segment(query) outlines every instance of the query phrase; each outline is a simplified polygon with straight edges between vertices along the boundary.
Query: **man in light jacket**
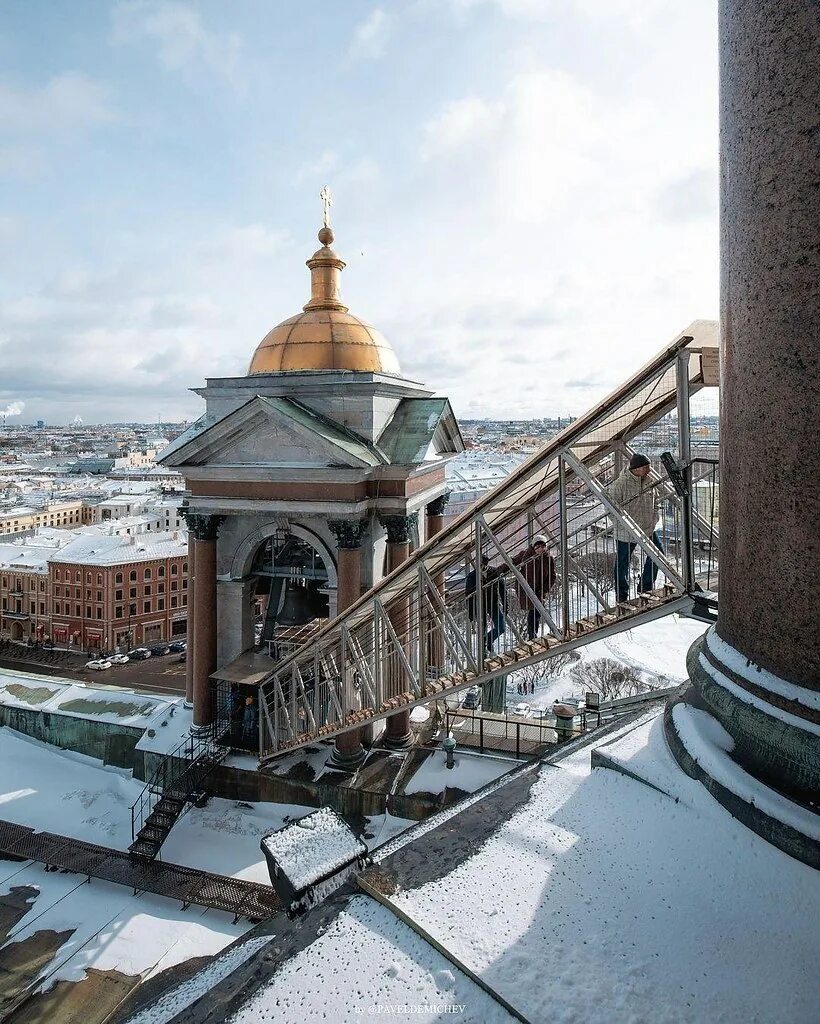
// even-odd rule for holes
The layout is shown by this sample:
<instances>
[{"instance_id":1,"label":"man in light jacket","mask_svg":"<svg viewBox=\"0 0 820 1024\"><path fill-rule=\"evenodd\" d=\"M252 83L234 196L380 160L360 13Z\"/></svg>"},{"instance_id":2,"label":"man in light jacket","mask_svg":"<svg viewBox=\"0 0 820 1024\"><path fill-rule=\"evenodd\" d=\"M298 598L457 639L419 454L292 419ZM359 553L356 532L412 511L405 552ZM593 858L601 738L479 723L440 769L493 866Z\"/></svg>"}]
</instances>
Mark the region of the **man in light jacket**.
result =
<instances>
[{"instance_id":1,"label":"man in light jacket","mask_svg":"<svg viewBox=\"0 0 820 1024\"><path fill-rule=\"evenodd\" d=\"M649 536L656 547L663 552L660 536L656 529L660 515L657 488L652 486L649 476L651 467L649 459L645 455L636 453L631 458L628 466L609 487L608 494L615 505L629 516L645 534ZM629 598L629 569L631 557L636 545L632 535L619 523L614 524L614 536L617 542L617 557L615 570L616 598L619 603ZM639 592L650 592L654 587L658 569L652 559L646 557L643 567Z\"/></svg>"}]
</instances>

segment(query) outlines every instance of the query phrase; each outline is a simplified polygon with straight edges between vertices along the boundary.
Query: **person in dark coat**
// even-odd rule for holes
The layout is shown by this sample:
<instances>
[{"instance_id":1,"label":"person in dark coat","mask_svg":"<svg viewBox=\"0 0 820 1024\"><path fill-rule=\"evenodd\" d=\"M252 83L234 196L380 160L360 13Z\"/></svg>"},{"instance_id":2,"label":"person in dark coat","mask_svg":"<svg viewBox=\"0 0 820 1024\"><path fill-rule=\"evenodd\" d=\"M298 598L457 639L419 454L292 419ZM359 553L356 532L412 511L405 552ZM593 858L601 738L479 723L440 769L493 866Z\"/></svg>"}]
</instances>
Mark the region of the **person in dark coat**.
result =
<instances>
[{"instance_id":1,"label":"person in dark coat","mask_svg":"<svg viewBox=\"0 0 820 1024\"><path fill-rule=\"evenodd\" d=\"M506 587L502 568L493 568L487 555L483 554L482 559L483 598L485 621L488 616L492 624L485 636L486 650L491 651L495 642L506 630ZM476 616L476 595L477 573L473 568L465 577L465 593L467 600L468 617L472 623Z\"/></svg>"},{"instance_id":2,"label":"person in dark coat","mask_svg":"<svg viewBox=\"0 0 820 1024\"><path fill-rule=\"evenodd\" d=\"M538 534L533 540L533 544L514 557L513 561L519 568L524 579L539 600L543 603L556 581L556 572L555 561L548 551L546 537ZM537 636L541 621L541 614L520 582L517 587L519 602L522 608L527 611L527 623L528 637L531 641Z\"/></svg>"}]
</instances>

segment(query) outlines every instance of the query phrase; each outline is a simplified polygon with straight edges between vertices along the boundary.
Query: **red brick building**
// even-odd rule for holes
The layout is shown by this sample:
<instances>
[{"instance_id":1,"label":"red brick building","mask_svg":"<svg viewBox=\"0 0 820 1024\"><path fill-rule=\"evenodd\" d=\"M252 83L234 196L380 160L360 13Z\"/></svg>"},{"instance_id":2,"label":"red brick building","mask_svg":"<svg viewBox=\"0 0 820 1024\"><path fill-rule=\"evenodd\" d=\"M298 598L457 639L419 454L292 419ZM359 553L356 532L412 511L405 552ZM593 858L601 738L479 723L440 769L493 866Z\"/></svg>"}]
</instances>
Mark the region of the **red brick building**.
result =
<instances>
[{"instance_id":1,"label":"red brick building","mask_svg":"<svg viewBox=\"0 0 820 1024\"><path fill-rule=\"evenodd\" d=\"M188 566L187 537L179 534L164 534L147 537L83 537L56 553L49 562L50 636L57 645L70 644L82 649L111 651L117 648L140 646L186 636L188 609Z\"/></svg>"}]
</instances>

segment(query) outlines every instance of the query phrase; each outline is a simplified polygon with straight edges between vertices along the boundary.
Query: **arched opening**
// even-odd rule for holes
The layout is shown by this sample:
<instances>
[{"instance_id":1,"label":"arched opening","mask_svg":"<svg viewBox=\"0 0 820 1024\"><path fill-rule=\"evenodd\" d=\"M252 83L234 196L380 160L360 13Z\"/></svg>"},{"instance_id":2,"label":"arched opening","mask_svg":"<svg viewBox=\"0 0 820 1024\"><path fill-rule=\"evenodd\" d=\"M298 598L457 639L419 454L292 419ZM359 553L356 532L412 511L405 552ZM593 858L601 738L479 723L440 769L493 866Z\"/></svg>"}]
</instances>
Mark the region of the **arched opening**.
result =
<instances>
[{"instance_id":1,"label":"arched opening","mask_svg":"<svg viewBox=\"0 0 820 1024\"><path fill-rule=\"evenodd\" d=\"M252 547L244 541L243 614L248 614L248 604L253 620L254 651L263 656L268 655L272 662L280 661L298 648L327 621L330 613L330 593L336 586L336 567L327 549L319 538L301 526L282 526L260 537L257 533ZM228 679L217 682L216 717L225 725L231 746L254 750L258 749L258 685Z\"/></svg>"},{"instance_id":2,"label":"arched opening","mask_svg":"<svg viewBox=\"0 0 820 1024\"><path fill-rule=\"evenodd\" d=\"M328 568L316 547L289 530L281 530L267 538L259 547L254 557L250 574L255 580L256 606L255 638L257 646L267 651L275 661L287 656L294 645L304 642L306 634L315 631L317 620L326 620L329 612L328 589Z\"/></svg>"}]
</instances>

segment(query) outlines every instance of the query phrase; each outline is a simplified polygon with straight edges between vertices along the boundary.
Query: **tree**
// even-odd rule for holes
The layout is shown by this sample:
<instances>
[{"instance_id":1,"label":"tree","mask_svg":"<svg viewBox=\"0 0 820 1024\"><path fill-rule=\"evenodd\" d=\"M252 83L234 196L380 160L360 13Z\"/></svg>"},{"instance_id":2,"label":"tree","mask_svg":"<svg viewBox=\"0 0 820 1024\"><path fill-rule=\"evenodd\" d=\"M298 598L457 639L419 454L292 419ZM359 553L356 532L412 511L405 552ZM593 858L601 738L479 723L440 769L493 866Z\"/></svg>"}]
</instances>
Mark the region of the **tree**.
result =
<instances>
[{"instance_id":1,"label":"tree","mask_svg":"<svg viewBox=\"0 0 820 1024\"><path fill-rule=\"evenodd\" d=\"M614 590L616 557L614 553L602 551L594 551L578 556L575 561L579 568L587 578L598 590L605 597ZM572 575L577 579L581 586L585 586L579 572L573 572Z\"/></svg>"},{"instance_id":2,"label":"tree","mask_svg":"<svg viewBox=\"0 0 820 1024\"><path fill-rule=\"evenodd\" d=\"M576 682L587 690L599 693L604 700L612 700L647 692L653 688L642 681L631 667L609 658L602 658L583 662L573 671L573 677Z\"/></svg>"}]
</instances>

